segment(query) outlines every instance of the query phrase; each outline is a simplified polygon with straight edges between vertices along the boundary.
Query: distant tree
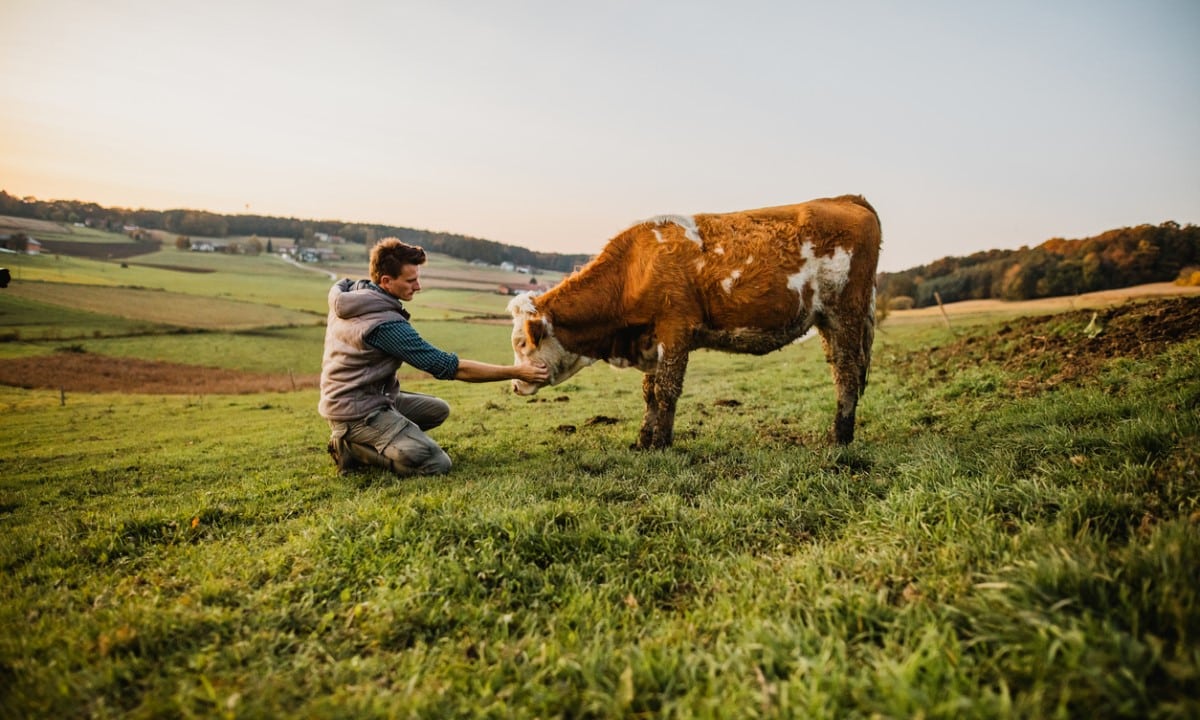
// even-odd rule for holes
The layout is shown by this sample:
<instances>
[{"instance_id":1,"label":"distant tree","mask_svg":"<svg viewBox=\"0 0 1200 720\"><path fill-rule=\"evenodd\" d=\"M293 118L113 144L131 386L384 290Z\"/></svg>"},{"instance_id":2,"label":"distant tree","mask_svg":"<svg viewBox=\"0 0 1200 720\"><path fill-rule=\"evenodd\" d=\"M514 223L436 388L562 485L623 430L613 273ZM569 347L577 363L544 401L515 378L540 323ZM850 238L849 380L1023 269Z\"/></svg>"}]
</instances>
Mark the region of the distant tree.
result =
<instances>
[{"instance_id":1,"label":"distant tree","mask_svg":"<svg viewBox=\"0 0 1200 720\"><path fill-rule=\"evenodd\" d=\"M177 235L175 241L175 248L182 250L190 250L191 244L190 238L184 235Z\"/></svg>"},{"instance_id":2,"label":"distant tree","mask_svg":"<svg viewBox=\"0 0 1200 720\"><path fill-rule=\"evenodd\" d=\"M266 251L268 254L273 254L274 250L271 238L267 238Z\"/></svg>"}]
</instances>

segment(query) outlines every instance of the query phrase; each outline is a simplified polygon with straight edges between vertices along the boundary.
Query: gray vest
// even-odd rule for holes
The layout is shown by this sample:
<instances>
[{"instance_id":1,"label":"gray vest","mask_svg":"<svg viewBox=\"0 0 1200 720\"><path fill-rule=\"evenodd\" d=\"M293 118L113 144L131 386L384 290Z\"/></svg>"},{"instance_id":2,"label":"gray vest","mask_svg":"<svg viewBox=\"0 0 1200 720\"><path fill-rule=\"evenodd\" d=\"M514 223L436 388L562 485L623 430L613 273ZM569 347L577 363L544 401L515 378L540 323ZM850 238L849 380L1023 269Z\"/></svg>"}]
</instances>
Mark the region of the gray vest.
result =
<instances>
[{"instance_id":1,"label":"gray vest","mask_svg":"<svg viewBox=\"0 0 1200 720\"><path fill-rule=\"evenodd\" d=\"M376 411L392 405L399 391L396 371L401 364L400 360L367 344L364 338L381 323L393 321L407 321L407 314L398 300L375 289L365 280L356 282L348 279L335 284L328 293L329 304L320 387L321 393L318 409L321 416L331 421L345 422L361 420Z\"/></svg>"}]
</instances>

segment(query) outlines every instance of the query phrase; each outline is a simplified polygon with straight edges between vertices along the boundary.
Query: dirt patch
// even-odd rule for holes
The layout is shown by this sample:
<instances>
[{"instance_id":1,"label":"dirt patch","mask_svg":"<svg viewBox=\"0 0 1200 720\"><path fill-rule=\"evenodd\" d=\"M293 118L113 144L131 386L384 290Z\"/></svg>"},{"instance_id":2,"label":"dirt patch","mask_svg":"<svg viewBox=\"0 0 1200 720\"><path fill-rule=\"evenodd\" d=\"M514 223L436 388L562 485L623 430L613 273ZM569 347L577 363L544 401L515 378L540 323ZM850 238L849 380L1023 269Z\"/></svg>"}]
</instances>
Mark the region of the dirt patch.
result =
<instances>
[{"instance_id":1,"label":"dirt patch","mask_svg":"<svg viewBox=\"0 0 1200 720\"><path fill-rule=\"evenodd\" d=\"M60 352L52 355L0 360L0 384L30 389L59 389L69 392L116 392L120 393L201 395L216 394L243 394L263 392L286 392L317 387L319 379L318 375L272 375L130 358L120 358L84 352Z\"/></svg>"},{"instance_id":2,"label":"dirt patch","mask_svg":"<svg viewBox=\"0 0 1200 720\"><path fill-rule=\"evenodd\" d=\"M952 378L959 369L986 363L999 365L1017 378L1010 389L1020 396L1042 392L1062 384L1079 384L1096 375L1104 362L1119 357L1138 359L1161 353L1168 345L1200 336L1200 297L1193 296L1128 303L1096 310L1081 310L1053 315L1009 321L990 333L966 336L946 346L917 351L895 359L899 370L916 374L928 373L939 379Z\"/></svg>"}]
</instances>

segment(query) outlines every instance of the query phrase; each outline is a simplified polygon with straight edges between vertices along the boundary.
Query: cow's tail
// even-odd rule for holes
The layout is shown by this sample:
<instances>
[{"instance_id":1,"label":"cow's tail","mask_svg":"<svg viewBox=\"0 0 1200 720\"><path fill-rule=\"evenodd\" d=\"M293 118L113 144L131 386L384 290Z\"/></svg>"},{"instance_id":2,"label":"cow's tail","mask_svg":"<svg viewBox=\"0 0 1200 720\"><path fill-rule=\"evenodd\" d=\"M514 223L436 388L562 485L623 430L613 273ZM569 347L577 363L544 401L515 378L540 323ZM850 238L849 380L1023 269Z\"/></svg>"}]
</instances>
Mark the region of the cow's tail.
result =
<instances>
[{"instance_id":1,"label":"cow's tail","mask_svg":"<svg viewBox=\"0 0 1200 720\"><path fill-rule=\"evenodd\" d=\"M874 278L872 276L872 285L868 311L863 327L861 341L862 345L861 356L864 360L860 378L860 396L867 386L876 322L876 305L877 299ZM875 219L879 230L880 244L882 232L882 224L877 211L863 195L848 195L847 199L869 211ZM876 260L880 248L875 246Z\"/></svg>"},{"instance_id":2,"label":"cow's tail","mask_svg":"<svg viewBox=\"0 0 1200 720\"><path fill-rule=\"evenodd\" d=\"M859 397L864 393L868 383L875 329L876 317L876 289L872 287L868 312L862 327L861 347L862 367L860 371Z\"/></svg>"}]
</instances>

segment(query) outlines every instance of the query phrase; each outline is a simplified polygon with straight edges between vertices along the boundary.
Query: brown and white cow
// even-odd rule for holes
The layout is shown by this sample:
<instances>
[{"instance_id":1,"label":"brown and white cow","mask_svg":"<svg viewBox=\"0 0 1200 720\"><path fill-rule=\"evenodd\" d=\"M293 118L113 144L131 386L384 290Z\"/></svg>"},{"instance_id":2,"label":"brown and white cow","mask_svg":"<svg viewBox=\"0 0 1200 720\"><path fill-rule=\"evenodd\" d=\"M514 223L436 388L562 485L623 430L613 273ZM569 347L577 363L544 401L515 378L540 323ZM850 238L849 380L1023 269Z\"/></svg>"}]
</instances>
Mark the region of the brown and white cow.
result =
<instances>
[{"instance_id":1,"label":"brown and white cow","mask_svg":"<svg viewBox=\"0 0 1200 720\"><path fill-rule=\"evenodd\" d=\"M642 370L645 413L636 448L661 448L672 444L675 412L691 350L702 348L761 355L787 345L815 327L821 336L837 390L837 412L833 428L833 440L844 445L853 439L857 403L866 385L874 333L875 275L881 240L881 224L872 206L861 196L843 196L798 204L732 213L657 217L637 224L615 237L590 263L545 294L524 293L508 303L515 322L512 341L516 358L537 358L551 369L549 384L557 385L597 360ZM514 380L514 392L523 395L535 394L540 387Z\"/></svg>"}]
</instances>

